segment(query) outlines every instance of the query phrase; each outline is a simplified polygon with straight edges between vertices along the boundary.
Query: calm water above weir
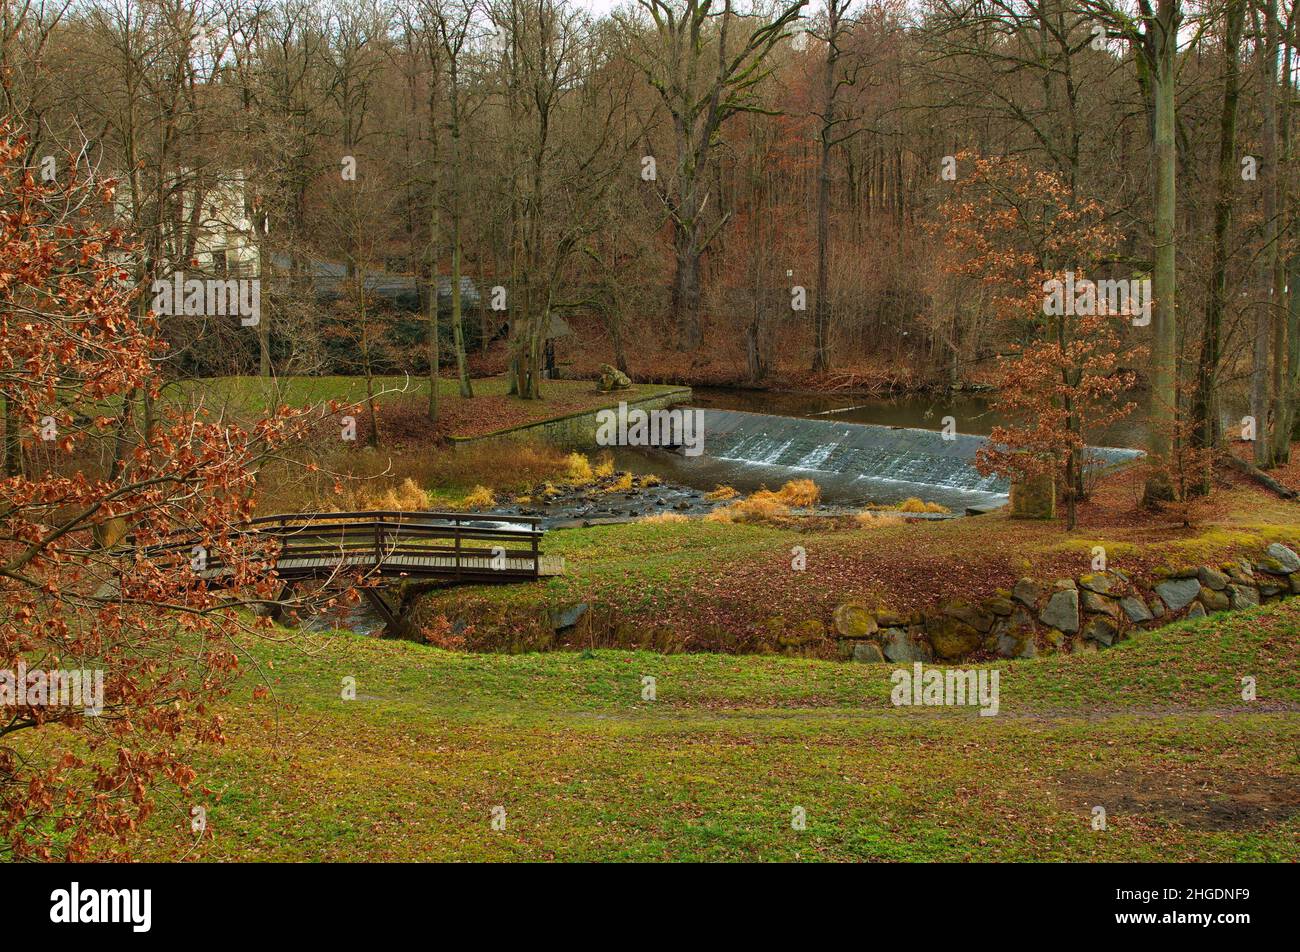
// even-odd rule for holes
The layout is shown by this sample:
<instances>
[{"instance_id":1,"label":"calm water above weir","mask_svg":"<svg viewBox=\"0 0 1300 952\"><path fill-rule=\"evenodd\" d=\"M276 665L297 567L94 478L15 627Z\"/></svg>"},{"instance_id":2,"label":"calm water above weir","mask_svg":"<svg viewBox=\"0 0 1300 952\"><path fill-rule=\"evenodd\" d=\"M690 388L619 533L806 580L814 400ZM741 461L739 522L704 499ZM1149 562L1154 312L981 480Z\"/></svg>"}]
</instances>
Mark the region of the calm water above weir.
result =
<instances>
[{"instance_id":1,"label":"calm water above weir","mask_svg":"<svg viewBox=\"0 0 1300 952\"><path fill-rule=\"evenodd\" d=\"M820 394L782 393L722 388L694 388L692 406L852 423L937 430L942 428L944 417L953 416L959 433L986 436L1005 419L990 408L991 396L975 393L900 396L896 398L869 398ZM1103 431L1088 434L1092 445L1125 448L1142 448L1146 437L1145 412L1140 404L1130 417Z\"/></svg>"}]
</instances>

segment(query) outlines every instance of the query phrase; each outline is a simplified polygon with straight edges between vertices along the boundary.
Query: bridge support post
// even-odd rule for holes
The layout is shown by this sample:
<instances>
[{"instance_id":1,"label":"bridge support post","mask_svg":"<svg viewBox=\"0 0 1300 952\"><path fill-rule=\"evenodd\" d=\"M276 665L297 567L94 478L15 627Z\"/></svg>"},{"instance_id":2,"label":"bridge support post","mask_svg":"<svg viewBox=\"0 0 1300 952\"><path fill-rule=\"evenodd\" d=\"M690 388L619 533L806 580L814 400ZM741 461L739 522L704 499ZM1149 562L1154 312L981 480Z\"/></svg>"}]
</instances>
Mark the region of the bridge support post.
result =
<instances>
[{"instance_id":1,"label":"bridge support post","mask_svg":"<svg viewBox=\"0 0 1300 952\"><path fill-rule=\"evenodd\" d=\"M268 617L278 624L288 627L295 625L296 621L291 615L289 610L282 604L289 596L294 586L293 582L285 582L272 601L255 603L251 608L254 614L263 617Z\"/></svg>"},{"instance_id":2,"label":"bridge support post","mask_svg":"<svg viewBox=\"0 0 1300 952\"><path fill-rule=\"evenodd\" d=\"M369 602L376 611L385 621L383 636L391 638L395 637L410 640L420 640L420 633L415 627L401 617L400 613L391 608L376 587L366 587L361 589Z\"/></svg>"}]
</instances>

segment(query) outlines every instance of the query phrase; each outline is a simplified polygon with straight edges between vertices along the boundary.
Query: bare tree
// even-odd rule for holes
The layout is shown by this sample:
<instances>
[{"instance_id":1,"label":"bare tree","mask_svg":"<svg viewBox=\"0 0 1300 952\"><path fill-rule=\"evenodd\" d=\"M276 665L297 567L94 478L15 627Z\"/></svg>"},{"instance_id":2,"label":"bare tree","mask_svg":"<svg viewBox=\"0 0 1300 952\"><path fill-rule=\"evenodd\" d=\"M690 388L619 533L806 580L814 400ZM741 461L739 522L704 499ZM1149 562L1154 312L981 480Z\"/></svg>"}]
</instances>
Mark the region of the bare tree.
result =
<instances>
[{"instance_id":1,"label":"bare tree","mask_svg":"<svg viewBox=\"0 0 1300 952\"><path fill-rule=\"evenodd\" d=\"M672 288L672 313L677 333L677 346L684 351L697 350L703 339L700 319L701 259L728 220L725 212L711 221L707 216L712 195L709 185L708 163L724 123L736 114L757 109L751 91L771 72L765 64L775 44L791 35L786 31L808 0L797 0L771 18L736 15L729 0L637 0L653 23L653 31L646 31L630 20L624 24L632 40L632 54L671 117L675 143L675 164L670 182L663 189L664 202L673 223L675 272ZM730 33L736 21L757 23L735 43Z\"/></svg>"}]
</instances>

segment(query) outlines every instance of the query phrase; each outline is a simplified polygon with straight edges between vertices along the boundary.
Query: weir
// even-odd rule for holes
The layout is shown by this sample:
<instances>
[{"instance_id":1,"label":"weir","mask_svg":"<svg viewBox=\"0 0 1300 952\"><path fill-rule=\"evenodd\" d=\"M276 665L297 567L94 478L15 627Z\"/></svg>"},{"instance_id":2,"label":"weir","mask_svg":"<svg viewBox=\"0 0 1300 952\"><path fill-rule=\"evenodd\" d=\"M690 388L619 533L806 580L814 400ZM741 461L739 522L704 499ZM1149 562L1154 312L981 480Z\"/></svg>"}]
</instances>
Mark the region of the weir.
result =
<instances>
[{"instance_id":1,"label":"weir","mask_svg":"<svg viewBox=\"0 0 1300 952\"><path fill-rule=\"evenodd\" d=\"M832 497L889 504L915 495L953 507L1004 504L1010 488L1004 479L979 474L974 465L975 453L989 441L984 436L957 434L946 440L940 431L767 415L740 411L708 409L704 411L704 458L748 474L750 481L759 477L773 487L787 478L813 478ZM1089 465L1113 465L1140 457L1138 450L1102 447L1089 449Z\"/></svg>"}]
</instances>

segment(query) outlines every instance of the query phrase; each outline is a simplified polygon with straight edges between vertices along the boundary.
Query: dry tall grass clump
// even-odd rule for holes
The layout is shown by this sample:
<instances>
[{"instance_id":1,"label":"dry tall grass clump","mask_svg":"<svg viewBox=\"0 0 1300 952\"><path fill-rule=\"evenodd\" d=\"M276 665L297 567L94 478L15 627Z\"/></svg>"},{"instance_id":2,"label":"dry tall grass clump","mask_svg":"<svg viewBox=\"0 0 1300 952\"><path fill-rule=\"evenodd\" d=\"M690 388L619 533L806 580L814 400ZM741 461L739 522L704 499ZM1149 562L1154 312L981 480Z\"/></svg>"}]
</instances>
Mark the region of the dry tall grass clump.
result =
<instances>
[{"instance_id":1,"label":"dry tall grass clump","mask_svg":"<svg viewBox=\"0 0 1300 952\"><path fill-rule=\"evenodd\" d=\"M776 494L779 499L787 505L796 508L809 508L815 506L820 498L820 489L814 480L805 478L787 481Z\"/></svg>"},{"instance_id":2,"label":"dry tall grass clump","mask_svg":"<svg viewBox=\"0 0 1300 952\"><path fill-rule=\"evenodd\" d=\"M710 501L720 501L732 499L739 495L738 491L734 488L728 485L724 485L720 484L712 491L706 494L705 498Z\"/></svg>"},{"instance_id":3,"label":"dry tall grass clump","mask_svg":"<svg viewBox=\"0 0 1300 952\"><path fill-rule=\"evenodd\" d=\"M494 491L482 485L476 485L466 496L451 505L453 509L467 511L488 509L494 506L496 501Z\"/></svg>"},{"instance_id":4,"label":"dry tall grass clump","mask_svg":"<svg viewBox=\"0 0 1300 952\"><path fill-rule=\"evenodd\" d=\"M607 451L603 451L598 457L594 472L595 477L602 478L612 476L614 472L614 462L612 454Z\"/></svg>"},{"instance_id":5,"label":"dry tall grass clump","mask_svg":"<svg viewBox=\"0 0 1300 952\"><path fill-rule=\"evenodd\" d=\"M604 492L609 492L630 491L634 486L634 476L629 472L623 472L615 481L605 488Z\"/></svg>"},{"instance_id":6,"label":"dry tall grass clump","mask_svg":"<svg viewBox=\"0 0 1300 952\"><path fill-rule=\"evenodd\" d=\"M380 492L371 491L363 489L358 495L361 509L368 509L399 511L420 511L429 509L428 497L424 490L412 479L408 477L397 487L388 487Z\"/></svg>"},{"instance_id":7,"label":"dry tall grass clump","mask_svg":"<svg viewBox=\"0 0 1300 952\"><path fill-rule=\"evenodd\" d=\"M757 522L774 520L788 516L791 510L777 493L766 490L760 490L750 496L715 510L706 517L711 521L728 523L735 522Z\"/></svg>"},{"instance_id":8,"label":"dry tall grass clump","mask_svg":"<svg viewBox=\"0 0 1300 952\"><path fill-rule=\"evenodd\" d=\"M881 527L902 524L904 520L899 516L891 513L883 513L867 509L864 509L855 515L855 519L858 525L864 527Z\"/></svg>"},{"instance_id":9,"label":"dry tall grass clump","mask_svg":"<svg viewBox=\"0 0 1300 952\"><path fill-rule=\"evenodd\" d=\"M949 508L937 503L924 501L916 497L911 497L897 506L898 511L912 513L931 513L946 514L950 512Z\"/></svg>"},{"instance_id":10,"label":"dry tall grass clump","mask_svg":"<svg viewBox=\"0 0 1300 952\"><path fill-rule=\"evenodd\" d=\"M652 524L675 523L684 523L689 521L688 517L682 514L674 512L663 512L642 517L638 521L642 523Z\"/></svg>"},{"instance_id":11,"label":"dry tall grass clump","mask_svg":"<svg viewBox=\"0 0 1300 952\"><path fill-rule=\"evenodd\" d=\"M573 452L566 459L566 480L575 486L585 485L593 481L594 477L593 469L588 459L584 454Z\"/></svg>"}]
</instances>

